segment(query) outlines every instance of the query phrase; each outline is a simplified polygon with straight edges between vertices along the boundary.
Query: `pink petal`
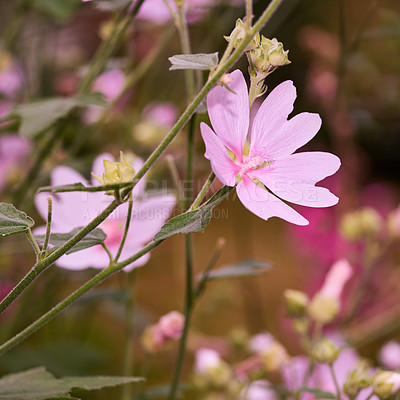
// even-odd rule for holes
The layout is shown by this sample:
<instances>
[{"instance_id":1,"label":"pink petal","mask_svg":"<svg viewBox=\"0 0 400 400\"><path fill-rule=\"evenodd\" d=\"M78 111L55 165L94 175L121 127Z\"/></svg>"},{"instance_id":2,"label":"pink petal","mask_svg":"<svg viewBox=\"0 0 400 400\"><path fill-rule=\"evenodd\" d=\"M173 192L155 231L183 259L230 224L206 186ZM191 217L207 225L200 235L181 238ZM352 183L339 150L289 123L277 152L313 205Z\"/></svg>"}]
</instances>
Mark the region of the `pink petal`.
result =
<instances>
[{"instance_id":1,"label":"pink petal","mask_svg":"<svg viewBox=\"0 0 400 400\"><path fill-rule=\"evenodd\" d=\"M270 149L268 145L272 142L275 141L276 133L287 120L288 116L293 110L293 105L296 98L296 89L294 86L292 81L285 81L276 87L266 98L259 108L252 123L251 138L251 142L252 148L265 148L269 151Z\"/></svg>"},{"instance_id":2,"label":"pink petal","mask_svg":"<svg viewBox=\"0 0 400 400\"><path fill-rule=\"evenodd\" d=\"M293 209L272 194L258 186L245 175L242 182L237 185L237 193L240 200L245 207L250 211L261 218L266 220L272 217L278 217L297 225L308 225L308 221Z\"/></svg>"},{"instance_id":3,"label":"pink petal","mask_svg":"<svg viewBox=\"0 0 400 400\"><path fill-rule=\"evenodd\" d=\"M337 204L338 198L334 195L326 188L316 187L315 183L335 173L340 166L340 159L331 153L319 152L304 152L294 154L286 158L273 162L270 168L251 171L251 176L260 180L275 194L284 200L292 202L296 204L312 207L328 207Z\"/></svg>"},{"instance_id":4,"label":"pink petal","mask_svg":"<svg viewBox=\"0 0 400 400\"><path fill-rule=\"evenodd\" d=\"M108 266L109 262L109 258L107 254L103 248L99 245L67 255L62 256L56 263L59 267L67 269L74 270L80 270L92 267L93 268L102 269Z\"/></svg>"},{"instance_id":5,"label":"pink petal","mask_svg":"<svg viewBox=\"0 0 400 400\"><path fill-rule=\"evenodd\" d=\"M224 145L234 152L239 160L242 161L243 146L247 136L249 125L249 101L247 84L241 71L236 69L228 76L232 81L228 85L231 90L236 93L233 93L223 86L218 86L211 90L207 97L207 106L210 119L213 128L217 135L222 141Z\"/></svg>"},{"instance_id":6,"label":"pink petal","mask_svg":"<svg viewBox=\"0 0 400 400\"><path fill-rule=\"evenodd\" d=\"M239 172L239 167L229 158L227 150L218 136L211 130L207 124L201 122L201 132L206 148L205 157L210 160L212 169L215 174L222 183L229 186L234 186L236 174Z\"/></svg>"}]
</instances>

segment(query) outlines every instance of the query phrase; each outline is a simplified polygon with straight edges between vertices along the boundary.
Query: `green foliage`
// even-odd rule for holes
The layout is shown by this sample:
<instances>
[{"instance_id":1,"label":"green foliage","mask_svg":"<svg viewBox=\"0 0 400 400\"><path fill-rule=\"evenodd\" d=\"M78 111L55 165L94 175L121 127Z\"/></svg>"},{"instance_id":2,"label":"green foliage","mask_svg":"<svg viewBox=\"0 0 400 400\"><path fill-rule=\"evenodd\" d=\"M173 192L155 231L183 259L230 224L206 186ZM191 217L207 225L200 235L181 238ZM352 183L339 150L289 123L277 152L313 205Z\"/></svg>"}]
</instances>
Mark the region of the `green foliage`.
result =
<instances>
[{"instance_id":1,"label":"green foliage","mask_svg":"<svg viewBox=\"0 0 400 400\"><path fill-rule=\"evenodd\" d=\"M100 228L96 228L87 235L82 239L74 246L65 253L69 254L95 246L103 243L107 236ZM68 233L51 233L50 238L49 244L53 246L51 250L52 252L60 247L70 239L78 232L83 228L76 228ZM42 244L44 243L45 235L35 235L35 239Z\"/></svg>"},{"instance_id":2,"label":"green foliage","mask_svg":"<svg viewBox=\"0 0 400 400\"><path fill-rule=\"evenodd\" d=\"M29 6L47 15L52 18L63 20L69 18L73 12L77 9L81 2L80 0L56 0L58 1L50 0L19 0L19 2Z\"/></svg>"},{"instance_id":3,"label":"green foliage","mask_svg":"<svg viewBox=\"0 0 400 400\"><path fill-rule=\"evenodd\" d=\"M256 276L264 273L271 269L271 264L267 262L263 261L255 260L246 260L239 263L232 265L226 266L210 272L207 275L207 279L212 280L218 279L237 278L251 276Z\"/></svg>"},{"instance_id":4,"label":"green foliage","mask_svg":"<svg viewBox=\"0 0 400 400\"><path fill-rule=\"evenodd\" d=\"M211 221L213 209L218 205L226 198L227 198L234 187L224 186L214 196L198 209L193 211L189 211L175 217L168 221L161 229L154 238L154 240L162 240L179 233L186 234L203 231L210 222Z\"/></svg>"},{"instance_id":5,"label":"green foliage","mask_svg":"<svg viewBox=\"0 0 400 400\"><path fill-rule=\"evenodd\" d=\"M107 104L101 95L96 93L69 98L53 98L30 103L17 105L13 110L13 114L17 115L20 119L20 123L19 132L21 135L29 138L34 137L52 125L57 120L65 116L76 107L83 107L91 105L101 106L105 107Z\"/></svg>"},{"instance_id":6,"label":"green foliage","mask_svg":"<svg viewBox=\"0 0 400 400\"><path fill-rule=\"evenodd\" d=\"M44 367L39 367L18 373L7 375L0 379L0 398L3 400L29 400L78 399L71 396L70 392L77 389L90 390L97 389L142 381L142 378L134 377L108 377L104 376L82 377L65 377L57 380L52 374L46 371Z\"/></svg>"},{"instance_id":7,"label":"green foliage","mask_svg":"<svg viewBox=\"0 0 400 400\"><path fill-rule=\"evenodd\" d=\"M171 70L209 70L218 64L218 53L205 54L204 53L192 54L182 54L173 56L168 58L171 63L170 71Z\"/></svg>"},{"instance_id":8,"label":"green foliage","mask_svg":"<svg viewBox=\"0 0 400 400\"><path fill-rule=\"evenodd\" d=\"M11 235L28 231L34 225L34 221L25 213L15 208L14 205L5 203L0 203L0 236L4 237Z\"/></svg>"},{"instance_id":9,"label":"green foliage","mask_svg":"<svg viewBox=\"0 0 400 400\"><path fill-rule=\"evenodd\" d=\"M317 399L336 399L336 395L332 394L332 393L312 388L304 387L300 389L300 392L305 392L310 393Z\"/></svg>"}]
</instances>

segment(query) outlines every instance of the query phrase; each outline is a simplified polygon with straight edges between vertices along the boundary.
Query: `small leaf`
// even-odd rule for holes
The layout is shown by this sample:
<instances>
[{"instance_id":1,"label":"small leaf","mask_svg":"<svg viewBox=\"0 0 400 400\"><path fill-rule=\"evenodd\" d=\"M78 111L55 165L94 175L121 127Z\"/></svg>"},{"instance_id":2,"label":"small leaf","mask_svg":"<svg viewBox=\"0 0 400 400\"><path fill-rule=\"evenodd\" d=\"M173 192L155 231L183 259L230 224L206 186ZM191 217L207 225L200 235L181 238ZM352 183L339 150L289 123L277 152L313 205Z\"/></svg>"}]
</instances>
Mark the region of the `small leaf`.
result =
<instances>
[{"instance_id":1,"label":"small leaf","mask_svg":"<svg viewBox=\"0 0 400 400\"><path fill-rule=\"evenodd\" d=\"M222 267L207 274L207 279L219 279L234 278L250 276L254 276L262 274L268 271L271 267L270 263L264 261L252 260L246 260L237 264L228 266ZM199 278L202 279L204 275Z\"/></svg>"},{"instance_id":2,"label":"small leaf","mask_svg":"<svg viewBox=\"0 0 400 400\"><path fill-rule=\"evenodd\" d=\"M333 394L329 392L324 391L317 389L305 387L300 388L300 392L305 392L313 394L315 398L320 399L336 399L336 395Z\"/></svg>"},{"instance_id":3,"label":"small leaf","mask_svg":"<svg viewBox=\"0 0 400 400\"><path fill-rule=\"evenodd\" d=\"M27 214L17 209L11 204L4 203L0 203L0 236L4 237L15 234L24 232L31 228L34 224L33 219L26 215Z\"/></svg>"},{"instance_id":4,"label":"small leaf","mask_svg":"<svg viewBox=\"0 0 400 400\"><path fill-rule=\"evenodd\" d=\"M182 54L169 57L171 64L170 70L188 70L186 69L195 70L209 70L218 64L218 53L205 54L204 53L194 54Z\"/></svg>"},{"instance_id":5,"label":"small leaf","mask_svg":"<svg viewBox=\"0 0 400 400\"><path fill-rule=\"evenodd\" d=\"M44 367L39 367L22 372L8 375L0 379L0 399L5 400L38 400L61 399L75 399L68 394L73 390L77 389L90 390L98 389L142 381L142 378L134 377L109 377L105 376L75 377L65 377L57 380L53 375L46 371Z\"/></svg>"},{"instance_id":6,"label":"small leaf","mask_svg":"<svg viewBox=\"0 0 400 400\"><path fill-rule=\"evenodd\" d=\"M69 254L95 246L103 243L107 236L100 228L96 228L87 235L82 239L65 254ZM67 233L52 233L50 236L50 240L49 244L54 247L52 247L51 251L58 249L78 232L83 228L79 227ZM41 244L44 244L45 235L35 235L35 239Z\"/></svg>"},{"instance_id":7,"label":"small leaf","mask_svg":"<svg viewBox=\"0 0 400 400\"><path fill-rule=\"evenodd\" d=\"M234 187L224 186L214 196L198 209L193 211L189 211L179 215L169 220L154 237L154 240L162 240L179 233L186 234L203 231L210 221L212 217L212 212L215 207L228 197L233 188Z\"/></svg>"},{"instance_id":8,"label":"small leaf","mask_svg":"<svg viewBox=\"0 0 400 400\"><path fill-rule=\"evenodd\" d=\"M54 121L67 115L70 111L76 107L83 107L91 105L106 106L107 104L99 93L93 93L72 98L55 98L19 105L14 108L13 113L20 117L21 121L19 131L21 135L29 138L35 136L51 125Z\"/></svg>"}]
</instances>

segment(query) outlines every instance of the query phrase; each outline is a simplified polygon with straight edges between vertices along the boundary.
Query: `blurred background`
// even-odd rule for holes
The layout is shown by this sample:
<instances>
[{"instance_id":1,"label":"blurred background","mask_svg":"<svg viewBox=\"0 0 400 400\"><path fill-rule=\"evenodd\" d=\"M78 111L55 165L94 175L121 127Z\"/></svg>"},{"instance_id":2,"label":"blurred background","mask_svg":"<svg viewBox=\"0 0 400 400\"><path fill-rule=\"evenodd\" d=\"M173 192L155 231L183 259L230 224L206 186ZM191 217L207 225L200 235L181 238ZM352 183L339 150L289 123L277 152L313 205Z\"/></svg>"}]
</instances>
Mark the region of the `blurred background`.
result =
<instances>
[{"instance_id":1,"label":"blurred background","mask_svg":"<svg viewBox=\"0 0 400 400\"><path fill-rule=\"evenodd\" d=\"M281 68L266 79L270 90L286 79L293 79L298 94L294 114L305 111L319 113L324 121L320 132L305 149L333 152L341 158L342 166L337 174L323 182L341 199L337 207L326 209L299 208L300 212L311 221L308 227L295 227L281 220L262 221L244 208L234 194L215 211L215 217L205 232L193 235L196 274L204 270L220 237L227 241L215 268L250 259L269 261L273 267L263 276L211 282L196 307L189 342L189 353L184 370L184 381L192 374L192 355L197 348L206 345L218 349L226 358L242 338L264 331L272 332L294 355L299 352L299 344L285 316L281 295L286 288L301 289L312 295L318 289L331 264L341 258L347 258L356 271L344 292L344 304L354 304L354 295L362 289L362 295L351 315L344 313L336 323L347 339L363 354L374 359L383 342L400 336L399 250L396 245L400 231L399 212L400 83L400 3L396 0L286 0L262 33L269 38L276 37L289 51L290 65ZM187 105L183 71L169 71L168 57L181 52L174 23L158 8L141 12L131 25L105 70L90 89L103 94L110 104L105 110L92 105L71 116L69 126L54 142L33 179L26 181L38 155L48 142L47 134L21 133L21 123L9 114L19 105L46 98L73 96L100 43L106 39L118 10L111 10L118 1L42 0L0 0L0 201L14 203L34 218L37 226L45 224L34 207L34 195L38 187L49 184L49 174L56 165L69 165L89 179L93 158L105 151L117 156L120 150L146 158L165 135ZM43 364L57 376L95 374L121 374L124 346L124 276L122 272L92 291L65 312L0 359L0 372L4 374ZM136 375L146 374L148 386L168 383L177 348L176 343L156 354L146 354L139 341L144 329L172 310L182 311L184 288L184 239L178 234L153 251L148 264L136 271L134 291L135 305L134 359ZM95 270L69 271L54 266L44 273L2 317L0 337L3 342L23 328L95 274ZM237 18L244 16L244 2L210 0L191 6L188 19L193 53L222 53ZM0 241L0 297L4 297L29 269L34 260L29 244L21 234ZM196 151L194 188L198 190L210 172L209 161L203 157L204 147L198 127L200 121L208 121L207 113L198 114L195 141ZM166 152L174 160L180 176L185 176L186 135L180 134ZM163 157L148 175L148 181L175 187ZM89 399L113 399L116 389L81 395ZM256 18L264 9L268 2L260 0L253 5ZM247 76L247 60L243 57L237 65ZM213 192L221 186L215 182Z\"/></svg>"}]
</instances>

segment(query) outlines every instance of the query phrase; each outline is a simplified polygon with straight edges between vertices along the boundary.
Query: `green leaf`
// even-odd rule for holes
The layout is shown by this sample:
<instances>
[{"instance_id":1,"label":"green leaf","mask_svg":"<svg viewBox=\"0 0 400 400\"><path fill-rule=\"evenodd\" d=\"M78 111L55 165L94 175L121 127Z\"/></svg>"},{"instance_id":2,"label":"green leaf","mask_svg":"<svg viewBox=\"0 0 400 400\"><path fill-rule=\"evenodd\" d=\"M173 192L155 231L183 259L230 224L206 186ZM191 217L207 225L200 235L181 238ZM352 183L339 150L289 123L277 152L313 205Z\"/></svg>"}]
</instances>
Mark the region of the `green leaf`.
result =
<instances>
[{"instance_id":1,"label":"green leaf","mask_svg":"<svg viewBox=\"0 0 400 400\"><path fill-rule=\"evenodd\" d=\"M17 105L12 112L21 118L19 133L23 136L32 138L53 124L56 120L65 116L73 109L77 107L83 107L91 105L101 106L105 107L107 104L99 93L90 94L69 98L54 98L30 103Z\"/></svg>"},{"instance_id":2,"label":"green leaf","mask_svg":"<svg viewBox=\"0 0 400 400\"><path fill-rule=\"evenodd\" d=\"M333 394L329 392L324 391L317 389L305 387L300 388L300 392L305 392L313 394L315 398L320 399L336 399L336 395Z\"/></svg>"},{"instance_id":3,"label":"green leaf","mask_svg":"<svg viewBox=\"0 0 400 400\"><path fill-rule=\"evenodd\" d=\"M237 264L228 266L222 267L207 274L206 278L210 280L213 279L240 278L238 277L254 276L262 274L266 272L271 268L271 264L267 262L263 261L255 260L246 260ZM203 275L199 278L201 279L205 276Z\"/></svg>"},{"instance_id":4,"label":"green leaf","mask_svg":"<svg viewBox=\"0 0 400 400\"><path fill-rule=\"evenodd\" d=\"M112 11L120 9L128 5L131 1L132 0L96 0L93 5L98 9L105 11Z\"/></svg>"},{"instance_id":5,"label":"green leaf","mask_svg":"<svg viewBox=\"0 0 400 400\"><path fill-rule=\"evenodd\" d=\"M186 234L203 231L210 221L212 217L212 212L215 207L228 197L233 188L234 187L224 186L214 196L198 209L193 211L189 211L179 215L169 220L154 237L154 240L162 240L179 233Z\"/></svg>"},{"instance_id":6,"label":"green leaf","mask_svg":"<svg viewBox=\"0 0 400 400\"><path fill-rule=\"evenodd\" d=\"M39 367L22 372L8 375L0 379L0 400L38 400L61 399L75 399L68 394L73 390L77 389L90 390L98 389L142 381L142 378L134 377L109 377L105 376L81 377L65 377L57 380L53 375L46 371L44 367Z\"/></svg>"},{"instance_id":7,"label":"green leaf","mask_svg":"<svg viewBox=\"0 0 400 400\"><path fill-rule=\"evenodd\" d=\"M182 54L169 57L171 64L170 70L188 70L186 69L195 70L209 70L218 64L218 52L206 54L202 53L194 54Z\"/></svg>"},{"instance_id":8,"label":"green leaf","mask_svg":"<svg viewBox=\"0 0 400 400\"><path fill-rule=\"evenodd\" d=\"M82 239L74 246L69 250L68 250L66 254L70 254L103 243L107 236L100 228L96 228L87 235ZM51 233L49 243L52 247L51 251L54 251L60 247L82 229L81 227L78 227L68 233ZM45 235L35 235L35 239L41 244L44 244Z\"/></svg>"},{"instance_id":9,"label":"green leaf","mask_svg":"<svg viewBox=\"0 0 400 400\"><path fill-rule=\"evenodd\" d=\"M0 203L0 236L3 237L24 232L25 232L33 226L34 226L34 221L25 213L15 208L15 206L11 204L4 203Z\"/></svg>"}]
</instances>

